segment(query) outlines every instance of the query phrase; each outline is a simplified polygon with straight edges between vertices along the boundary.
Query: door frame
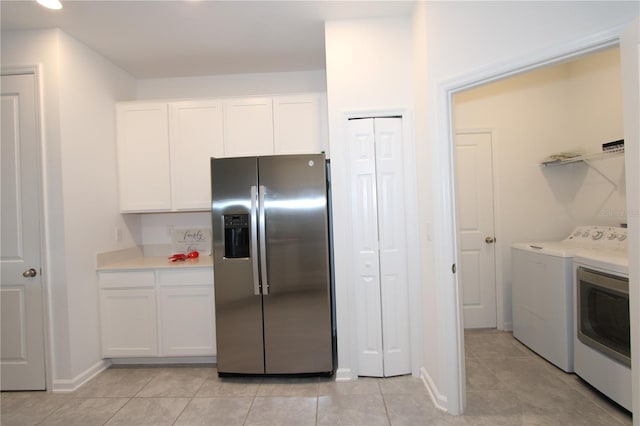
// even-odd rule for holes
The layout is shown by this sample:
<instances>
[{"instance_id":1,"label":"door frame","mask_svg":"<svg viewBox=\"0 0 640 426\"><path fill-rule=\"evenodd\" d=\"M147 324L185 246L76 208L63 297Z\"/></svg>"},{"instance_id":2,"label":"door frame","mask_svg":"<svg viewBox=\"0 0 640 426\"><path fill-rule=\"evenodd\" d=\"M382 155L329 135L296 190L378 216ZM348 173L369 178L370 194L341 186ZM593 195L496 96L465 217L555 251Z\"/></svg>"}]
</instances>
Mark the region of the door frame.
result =
<instances>
[{"instance_id":1,"label":"door frame","mask_svg":"<svg viewBox=\"0 0 640 426\"><path fill-rule=\"evenodd\" d=\"M455 136L458 134L489 134L491 137L491 144L492 148L491 155L492 163L491 178L493 189L493 210L494 236L496 240L494 244L495 250L494 260L495 276L496 308L496 328L499 330L510 330L511 324L504 324L504 308L505 294L503 282L503 271L502 238L497 237L502 234L501 226L502 222L498 208L500 199L499 188L496 184L499 180L499 170L496 166L499 160L496 154L496 129L491 127L479 127L475 128L454 129L453 134L454 139L453 142L455 149ZM458 229L459 224L457 202L456 205L455 213L456 232L457 262L462 263L459 253L460 247L460 237ZM457 165L455 153L452 159L454 172ZM454 181L454 197L457 197L457 188ZM459 281L460 289L460 297L463 298L462 289L462 285ZM455 105L452 98L452 115L455 111Z\"/></svg>"},{"instance_id":2,"label":"door frame","mask_svg":"<svg viewBox=\"0 0 640 426\"><path fill-rule=\"evenodd\" d=\"M407 108L398 108L394 109L368 109L345 111L341 114L345 141L347 139L348 119L373 118L395 116L402 118L404 175L405 205L405 213L407 233L407 273L409 300L410 346L411 360L411 369L413 377L420 377L423 361L422 302L422 292L420 278L419 242L417 238L411 238L417 233L409 231L418 229L419 223L417 197L417 186L415 154L414 122L411 110ZM343 307L351 312L341 317L340 313L336 311L336 325L338 338L338 356L345 354L350 368L343 370L339 368L336 373L336 380L348 380L357 378L358 364L357 319L355 315L356 294L354 286L349 284L348 286L335 286L336 310ZM353 271L352 267L353 263L349 249L349 258L345 260L349 267L349 274ZM341 161L336 161L338 167L348 167ZM352 220L350 204L348 208L349 213L348 220Z\"/></svg>"},{"instance_id":3,"label":"door frame","mask_svg":"<svg viewBox=\"0 0 640 426\"><path fill-rule=\"evenodd\" d=\"M45 158L46 152L43 101L43 76L42 65L27 65L23 66L1 66L0 75L5 76L27 74L32 74L34 78L36 134L38 161L34 166L37 170L39 186L38 195L40 208L39 215L40 252L41 258L40 273L42 281L43 321L43 326L45 374L45 390L50 392L53 388L53 374L51 329L52 325L51 316L52 311L50 303L51 299L51 284L49 275L50 253L47 236L47 208L45 192L46 184L46 163Z\"/></svg>"},{"instance_id":4,"label":"door frame","mask_svg":"<svg viewBox=\"0 0 640 426\"><path fill-rule=\"evenodd\" d=\"M447 265L453 257L454 263L459 261L457 254L458 250L457 244L458 238L455 196L454 160L455 138L453 96L457 93L551 65L557 64L608 48L620 45L621 33L632 22L563 44L557 44L545 50L473 71L467 74L437 85L437 102L445 113L440 116L438 122L434 124L441 133L441 144L435 151L437 159L443 166L443 177L435 184L441 186L446 202L435 214L442 220L444 231L443 250L435 253L435 264ZM455 353L455 367L444 374L453 381L448 406L449 411L453 414L463 413L466 406L466 373L464 355L464 331L461 289L457 274L451 274L443 267L437 277L446 285L453 285L453 300L448 299L446 303L454 307L451 322L440 327L440 333L452 335L447 343L448 349Z\"/></svg>"}]
</instances>

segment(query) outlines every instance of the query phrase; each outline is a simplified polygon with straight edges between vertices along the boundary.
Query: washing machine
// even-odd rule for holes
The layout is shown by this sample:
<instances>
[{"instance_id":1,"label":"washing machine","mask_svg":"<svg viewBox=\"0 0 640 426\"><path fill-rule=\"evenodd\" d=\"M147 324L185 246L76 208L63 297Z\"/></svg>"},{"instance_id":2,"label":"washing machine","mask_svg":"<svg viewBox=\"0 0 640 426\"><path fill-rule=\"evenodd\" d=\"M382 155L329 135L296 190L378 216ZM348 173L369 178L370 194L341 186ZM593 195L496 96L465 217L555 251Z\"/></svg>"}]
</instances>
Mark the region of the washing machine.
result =
<instances>
[{"instance_id":1,"label":"washing machine","mask_svg":"<svg viewBox=\"0 0 640 426\"><path fill-rule=\"evenodd\" d=\"M591 385L628 410L632 409L631 396L632 392L629 295L628 260L626 243L627 233L626 229L612 229L603 236L605 244L600 249L583 250L577 253L573 260L575 270L574 305L574 369L576 374Z\"/></svg>"},{"instance_id":2,"label":"washing machine","mask_svg":"<svg viewBox=\"0 0 640 426\"><path fill-rule=\"evenodd\" d=\"M512 299L513 333L514 337L538 354L566 372L574 372L574 335L573 284L574 280L573 257L582 250L598 247L602 242L602 236L610 234L613 228L604 226L581 226L576 228L564 239L560 241L521 243L512 245Z\"/></svg>"}]
</instances>

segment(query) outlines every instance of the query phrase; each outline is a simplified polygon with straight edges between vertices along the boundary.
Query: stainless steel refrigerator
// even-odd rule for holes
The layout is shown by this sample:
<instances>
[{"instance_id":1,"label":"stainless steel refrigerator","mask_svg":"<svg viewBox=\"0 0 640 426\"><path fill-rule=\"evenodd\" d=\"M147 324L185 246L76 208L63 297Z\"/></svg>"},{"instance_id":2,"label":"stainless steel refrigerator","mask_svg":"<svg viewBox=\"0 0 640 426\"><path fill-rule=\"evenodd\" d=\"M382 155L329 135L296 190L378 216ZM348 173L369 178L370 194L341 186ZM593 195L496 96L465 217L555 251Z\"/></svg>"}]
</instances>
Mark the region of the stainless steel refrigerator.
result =
<instances>
[{"instance_id":1,"label":"stainless steel refrigerator","mask_svg":"<svg viewBox=\"0 0 640 426\"><path fill-rule=\"evenodd\" d=\"M324 154L211 159L213 260L215 295L217 350L217 367L219 375L246 374L333 374L332 310L329 265L327 177Z\"/></svg>"}]
</instances>

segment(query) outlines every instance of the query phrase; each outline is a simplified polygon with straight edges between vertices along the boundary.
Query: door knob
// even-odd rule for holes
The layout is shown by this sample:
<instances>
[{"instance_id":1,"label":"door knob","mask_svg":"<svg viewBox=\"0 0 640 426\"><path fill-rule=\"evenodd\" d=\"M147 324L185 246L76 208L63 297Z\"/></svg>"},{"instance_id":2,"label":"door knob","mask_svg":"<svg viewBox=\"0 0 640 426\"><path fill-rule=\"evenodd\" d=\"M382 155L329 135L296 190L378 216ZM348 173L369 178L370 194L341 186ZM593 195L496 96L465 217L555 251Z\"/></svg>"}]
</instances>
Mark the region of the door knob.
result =
<instances>
[{"instance_id":1,"label":"door knob","mask_svg":"<svg viewBox=\"0 0 640 426\"><path fill-rule=\"evenodd\" d=\"M494 243L495 242L495 238L490 236L488 236L485 238L485 242L488 244Z\"/></svg>"},{"instance_id":2,"label":"door knob","mask_svg":"<svg viewBox=\"0 0 640 426\"><path fill-rule=\"evenodd\" d=\"M34 277L37 275L37 271L33 268L32 268L23 272L23 277Z\"/></svg>"}]
</instances>

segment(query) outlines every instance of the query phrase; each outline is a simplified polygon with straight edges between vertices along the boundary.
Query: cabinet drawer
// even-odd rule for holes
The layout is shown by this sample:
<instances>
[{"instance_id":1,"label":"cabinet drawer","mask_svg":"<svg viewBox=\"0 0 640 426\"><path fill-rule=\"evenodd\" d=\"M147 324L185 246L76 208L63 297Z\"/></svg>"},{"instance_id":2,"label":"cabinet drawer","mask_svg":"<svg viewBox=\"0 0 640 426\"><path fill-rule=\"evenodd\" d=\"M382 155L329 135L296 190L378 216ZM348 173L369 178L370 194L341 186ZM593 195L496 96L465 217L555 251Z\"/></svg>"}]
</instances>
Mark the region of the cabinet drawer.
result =
<instances>
[{"instance_id":1,"label":"cabinet drawer","mask_svg":"<svg viewBox=\"0 0 640 426\"><path fill-rule=\"evenodd\" d=\"M185 269L163 270L158 271L158 285L163 286L203 285L212 286L213 284L213 272L212 268Z\"/></svg>"},{"instance_id":2,"label":"cabinet drawer","mask_svg":"<svg viewBox=\"0 0 640 426\"><path fill-rule=\"evenodd\" d=\"M155 276L154 271L150 270L149 271L105 272L99 272L99 284L101 288L115 288L148 287L155 287Z\"/></svg>"}]
</instances>

